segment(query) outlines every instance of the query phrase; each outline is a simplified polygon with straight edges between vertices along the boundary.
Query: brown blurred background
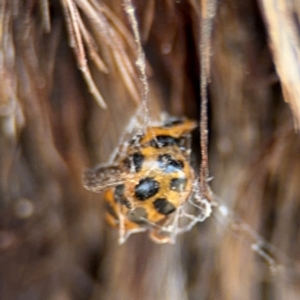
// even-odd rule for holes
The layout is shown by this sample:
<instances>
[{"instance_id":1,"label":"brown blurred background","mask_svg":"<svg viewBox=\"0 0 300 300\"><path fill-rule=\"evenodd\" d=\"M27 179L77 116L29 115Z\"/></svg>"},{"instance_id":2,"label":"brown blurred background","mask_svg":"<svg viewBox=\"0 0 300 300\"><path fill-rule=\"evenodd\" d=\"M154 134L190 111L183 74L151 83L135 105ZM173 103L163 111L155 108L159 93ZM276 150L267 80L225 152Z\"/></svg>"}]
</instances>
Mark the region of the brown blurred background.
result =
<instances>
[{"instance_id":1,"label":"brown blurred background","mask_svg":"<svg viewBox=\"0 0 300 300\"><path fill-rule=\"evenodd\" d=\"M122 0L26 0L20 1L0 0L0 289L0 299L49 299L53 300L84 299L162 299L257 300L300 299L300 142L297 130L300 118L299 6L298 1L238 0L219 1L211 35L211 74L209 87L210 171L212 188L221 203L233 211L234 215L224 219L217 210L210 218L179 238L176 245L155 245L143 234L133 235L122 247L117 244L117 233L104 224L104 208L101 195L85 191L80 181L85 167L107 162L139 105L142 87L135 64L137 49ZM200 92L200 68L199 39L202 17L209 2L192 0L134 0L134 4L147 61L147 74L149 78L151 118L156 118L161 110L199 120ZM199 131L195 134L194 161L199 161ZM259 248L261 256L251 248L261 240L256 234L268 241Z\"/></svg>"}]
</instances>

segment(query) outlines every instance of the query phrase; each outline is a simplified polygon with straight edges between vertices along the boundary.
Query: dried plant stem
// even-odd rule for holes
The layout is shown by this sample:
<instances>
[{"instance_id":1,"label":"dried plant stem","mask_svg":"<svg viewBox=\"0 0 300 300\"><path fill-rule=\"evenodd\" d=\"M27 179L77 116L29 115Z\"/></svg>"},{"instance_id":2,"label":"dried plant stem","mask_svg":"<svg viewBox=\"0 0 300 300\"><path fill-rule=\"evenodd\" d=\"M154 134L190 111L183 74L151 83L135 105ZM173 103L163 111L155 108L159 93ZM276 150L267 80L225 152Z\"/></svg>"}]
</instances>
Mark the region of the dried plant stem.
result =
<instances>
[{"instance_id":1,"label":"dried plant stem","mask_svg":"<svg viewBox=\"0 0 300 300\"><path fill-rule=\"evenodd\" d=\"M129 39L131 42L127 41L128 45L135 44L133 40L129 35L124 39L122 35L123 34L119 32L119 28L115 29L107 20L103 11L103 7L93 1L90 3L86 1L80 0L76 0L76 3L83 13L87 16L91 26L97 34L94 38L103 42L108 46L111 51L115 61L117 68L118 68L126 86L134 101L139 102L139 98L137 89L134 83L134 78L136 77L134 69L131 62L128 57L128 54L124 47L124 42ZM117 18L111 15L115 23Z\"/></svg>"},{"instance_id":2,"label":"dried plant stem","mask_svg":"<svg viewBox=\"0 0 300 300\"><path fill-rule=\"evenodd\" d=\"M208 125L207 106L208 102L207 91L207 87L209 79L210 67L211 33L212 35L212 22L216 12L217 4L216 0L210 1L203 0L202 5L201 14L201 20L200 43L199 47L201 59L201 67L200 71L201 81L201 92L200 125L200 140L201 154L200 177L200 192L206 199L208 192L208 187L207 185L209 177L208 152Z\"/></svg>"},{"instance_id":3,"label":"dried plant stem","mask_svg":"<svg viewBox=\"0 0 300 300\"><path fill-rule=\"evenodd\" d=\"M137 47L137 53L138 57L136 61L136 64L140 72L140 79L142 83L143 87L142 94L142 103L145 114L145 122L144 126L146 127L149 125L150 121L149 110L148 106L149 94L149 86L146 74L146 64L145 55L142 46L141 42L141 38L139 32L137 20L134 12L134 8L131 0L124 0L124 4L126 13L128 14L129 19L133 32L135 40Z\"/></svg>"},{"instance_id":4,"label":"dried plant stem","mask_svg":"<svg viewBox=\"0 0 300 300\"><path fill-rule=\"evenodd\" d=\"M41 14L42 16L42 21L44 29L46 33L50 33L51 29L50 13L49 6L49 1L47 0L40 0L39 2Z\"/></svg>"},{"instance_id":5,"label":"dried plant stem","mask_svg":"<svg viewBox=\"0 0 300 300\"><path fill-rule=\"evenodd\" d=\"M97 46L95 41L85 26L80 17L78 21L80 29L82 33L82 36L86 46L89 51L89 54L91 58L94 62L98 69L104 73L108 75L109 71L103 60L102 60L97 51Z\"/></svg>"},{"instance_id":6,"label":"dried plant stem","mask_svg":"<svg viewBox=\"0 0 300 300\"><path fill-rule=\"evenodd\" d=\"M119 33L127 44L133 53L136 49L136 45L129 30L126 28L122 22L114 13L105 3L101 3L101 4L95 0L91 0L91 3L94 7L98 11L103 13L106 17L116 29L116 33Z\"/></svg>"},{"instance_id":7,"label":"dried plant stem","mask_svg":"<svg viewBox=\"0 0 300 300\"><path fill-rule=\"evenodd\" d=\"M62 5L64 10L67 27L69 32L70 44L74 50L78 64L79 68L81 71L91 93L100 106L105 109L107 107L105 102L93 80L87 62L81 33L79 23L80 16L76 6L72 0L61 0Z\"/></svg>"},{"instance_id":8,"label":"dried plant stem","mask_svg":"<svg viewBox=\"0 0 300 300\"><path fill-rule=\"evenodd\" d=\"M297 1L291 1L293 2L279 0L273 1L260 0L259 2L268 31L270 47L273 54L275 66L280 80L285 101L289 103L294 117L294 123L296 131L300 131L300 62L300 47L299 28L297 25L296 18L292 9L292 2L297 3Z\"/></svg>"}]
</instances>

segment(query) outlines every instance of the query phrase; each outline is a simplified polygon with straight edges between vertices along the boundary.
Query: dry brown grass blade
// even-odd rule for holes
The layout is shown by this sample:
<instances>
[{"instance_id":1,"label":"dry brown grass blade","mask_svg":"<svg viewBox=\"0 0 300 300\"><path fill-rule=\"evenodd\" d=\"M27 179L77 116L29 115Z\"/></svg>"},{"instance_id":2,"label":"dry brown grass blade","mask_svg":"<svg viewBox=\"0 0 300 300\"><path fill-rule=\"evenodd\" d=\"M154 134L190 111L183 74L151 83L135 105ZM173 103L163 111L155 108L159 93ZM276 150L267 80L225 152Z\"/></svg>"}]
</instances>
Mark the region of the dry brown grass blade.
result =
<instances>
[{"instance_id":1,"label":"dry brown grass blade","mask_svg":"<svg viewBox=\"0 0 300 300\"><path fill-rule=\"evenodd\" d=\"M299 10L297 12L296 2L294 8L292 2L283 0L267 1L269 0L260 0L261 7L269 36L270 47L273 54L275 66L280 79L285 101L289 103L295 119L295 127L298 131L300 127L300 41L298 25L295 20L300 17Z\"/></svg>"},{"instance_id":2,"label":"dry brown grass blade","mask_svg":"<svg viewBox=\"0 0 300 300\"><path fill-rule=\"evenodd\" d=\"M155 12L156 1L154 0L152 1L148 1L147 0L145 12L146 10L147 12L145 15L143 22L143 26L142 39L143 41L147 41L154 20Z\"/></svg>"},{"instance_id":3,"label":"dry brown grass blade","mask_svg":"<svg viewBox=\"0 0 300 300\"><path fill-rule=\"evenodd\" d=\"M112 56L114 63L117 67L129 93L130 93L134 102L139 103L138 86L139 84L136 80L136 74L132 62L129 58L130 53L134 51L134 42L132 37L124 27L122 28L121 23L115 15L111 12L109 8L94 1L90 2L81 0L76 0L75 2L82 14L86 17L88 25L87 27L88 33L84 31L84 38L87 38L88 34L95 42L97 47L103 50L103 52L108 51ZM96 54L95 46L90 53L91 57ZM93 45L90 43L86 45L88 49ZM106 65L108 71L112 66ZM99 59L100 57L98 54L98 63L100 63ZM129 44L129 51L126 49Z\"/></svg>"},{"instance_id":4,"label":"dry brown grass blade","mask_svg":"<svg viewBox=\"0 0 300 300\"><path fill-rule=\"evenodd\" d=\"M137 89L135 85L134 80L133 70L131 65L130 62L127 57L119 53L119 51L113 51L112 53L114 58L117 63L117 67L123 80L126 87L132 97L133 101L138 104L140 103L140 99L139 98Z\"/></svg>"},{"instance_id":5,"label":"dry brown grass blade","mask_svg":"<svg viewBox=\"0 0 300 300\"><path fill-rule=\"evenodd\" d=\"M96 66L97 66L99 70L106 74L110 73L109 72L108 68L97 52L98 48L95 41L89 31L88 31L81 18L78 19L78 20L81 32L82 32L83 39L87 48L88 48L90 57L94 62Z\"/></svg>"},{"instance_id":6,"label":"dry brown grass blade","mask_svg":"<svg viewBox=\"0 0 300 300\"><path fill-rule=\"evenodd\" d=\"M83 43L82 36L78 19L80 18L78 10L75 4L72 0L62 0L61 2L63 6L66 20L67 27L69 31L70 42L71 46L74 50L78 64L79 68L81 71L91 93L102 108L107 108L106 104L100 92L93 79L89 68L86 60L86 56Z\"/></svg>"},{"instance_id":7,"label":"dry brown grass blade","mask_svg":"<svg viewBox=\"0 0 300 300\"><path fill-rule=\"evenodd\" d=\"M123 0L125 10L128 16L129 21L131 25L133 33L137 48L137 52L136 65L139 70L140 74L140 80L142 84L143 88L142 90L141 97L144 113L145 114L144 119L144 131L150 122L150 118L148 105L149 97L149 85L146 73L146 63L145 54L142 47L142 44L140 35L137 21L133 5L131 0Z\"/></svg>"},{"instance_id":8,"label":"dry brown grass blade","mask_svg":"<svg viewBox=\"0 0 300 300\"><path fill-rule=\"evenodd\" d=\"M42 24L46 33L50 33L51 29L50 11L49 8L49 1L47 0L39 0L40 9L42 17Z\"/></svg>"},{"instance_id":9,"label":"dry brown grass blade","mask_svg":"<svg viewBox=\"0 0 300 300\"><path fill-rule=\"evenodd\" d=\"M120 34L123 38L125 43L127 43L133 53L136 50L134 41L132 35L128 29L128 28L124 26L124 24L109 7L109 6L104 3L100 3L94 0L91 0L92 5L94 6L96 10L103 13L111 23L112 27L115 28L116 32Z\"/></svg>"}]
</instances>

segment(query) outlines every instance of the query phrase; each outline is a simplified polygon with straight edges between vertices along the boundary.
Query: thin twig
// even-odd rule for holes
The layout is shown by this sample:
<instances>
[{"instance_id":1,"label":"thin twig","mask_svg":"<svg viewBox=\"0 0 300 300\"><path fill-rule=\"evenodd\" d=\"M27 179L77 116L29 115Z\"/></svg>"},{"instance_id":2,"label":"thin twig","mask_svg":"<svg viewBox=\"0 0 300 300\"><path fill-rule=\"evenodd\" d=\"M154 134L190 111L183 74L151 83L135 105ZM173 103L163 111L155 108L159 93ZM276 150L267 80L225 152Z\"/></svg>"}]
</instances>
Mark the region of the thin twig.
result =
<instances>
[{"instance_id":1,"label":"thin twig","mask_svg":"<svg viewBox=\"0 0 300 300\"><path fill-rule=\"evenodd\" d=\"M81 33L79 25L79 18L80 18L78 10L76 6L72 0L61 0L64 10L67 27L69 32L70 44L74 50L78 65L79 68L82 73L90 92L101 107L105 109L107 107L105 102L91 75L87 62Z\"/></svg>"},{"instance_id":2,"label":"thin twig","mask_svg":"<svg viewBox=\"0 0 300 300\"><path fill-rule=\"evenodd\" d=\"M122 36L113 26L111 26L101 10L101 6L94 6L90 3L86 1L80 0L76 0L77 4L84 14L87 16L91 26L92 26L97 33L98 37L103 37L100 42L104 42L110 49L114 58L114 60L118 68L126 86L133 99L138 102L138 92L134 82L135 75L135 71L128 57L128 54L125 49Z\"/></svg>"},{"instance_id":3,"label":"thin twig","mask_svg":"<svg viewBox=\"0 0 300 300\"><path fill-rule=\"evenodd\" d=\"M133 52L135 51L136 47L135 43L129 30L125 27L123 23L105 3L101 3L101 4L95 0L91 0L91 4L95 7L94 8L105 15L108 21L113 25L111 26L115 28L115 32L119 33L123 38L124 42L127 43L127 44L132 51Z\"/></svg>"},{"instance_id":4,"label":"thin twig","mask_svg":"<svg viewBox=\"0 0 300 300\"><path fill-rule=\"evenodd\" d=\"M142 94L142 103L145 114L145 122L144 127L148 126L150 122L149 110L148 106L149 94L149 86L146 74L146 63L145 56L141 43L141 38L139 32L137 20L134 12L134 8L131 0L124 0L123 3L124 1L125 10L129 18L130 23L132 28L135 40L137 47L137 52L138 58L137 56L136 64L140 72L140 79L142 83L143 87Z\"/></svg>"},{"instance_id":5,"label":"thin twig","mask_svg":"<svg viewBox=\"0 0 300 300\"><path fill-rule=\"evenodd\" d=\"M201 93L200 128L200 140L201 154L200 177L200 192L205 199L208 192L207 182L209 178L208 151L208 127L207 104L208 104L207 89L209 78L210 57L211 43L212 25L214 17L216 12L217 6L217 0L213 0L209 1L205 0L202 3L201 16L201 20L200 43L199 47L201 60L201 66L200 70L201 78L201 88L200 95Z\"/></svg>"},{"instance_id":6,"label":"thin twig","mask_svg":"<svg viewBox=\"0 0 300 300\"><path fill-rule=\"evenodd\" d=\"M78 21L81 33L84 41L89 53L89 55L96 65L100 71L106 74L110 73L109 72L108 67L106 66L104 62L101 58L98 52L98 48L95 41L85 26L81 18L79 18Z\"/></svg>"}]
</instances>

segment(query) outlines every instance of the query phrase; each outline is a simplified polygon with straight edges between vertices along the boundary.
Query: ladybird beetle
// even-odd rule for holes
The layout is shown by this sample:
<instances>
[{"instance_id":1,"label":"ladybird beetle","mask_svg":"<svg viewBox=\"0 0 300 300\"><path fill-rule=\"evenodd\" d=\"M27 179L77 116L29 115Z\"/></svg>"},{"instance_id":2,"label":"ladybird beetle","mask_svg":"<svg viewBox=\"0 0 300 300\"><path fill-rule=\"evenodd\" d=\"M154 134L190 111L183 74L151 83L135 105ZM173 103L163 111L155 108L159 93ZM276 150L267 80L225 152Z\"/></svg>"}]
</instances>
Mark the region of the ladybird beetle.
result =
<instances>
[{"instance_id":1,"label":"ladybird beetle","mask_svg":"<svg viewBox=\"0 0 300 300\"><path fill-rule=\"evenodd\" d=\"M149 229L151 239L158 243L170 242L169 236L160 233L160 228L173 217L177 209L183 205L189 198L192 192L194 179L194 171L190 164L190 148L191 132L197 125L193 120L169 118L162 126L148 126L143 134L137 135L127 143L125 151L114 165L106 166L100 166L85 172L83 180L85 188L94 192L105 192L104 197L107 206L106 219L111 226L120 228L120 242L124 241L132 233Z\"/></svg>"}]
</instances>

